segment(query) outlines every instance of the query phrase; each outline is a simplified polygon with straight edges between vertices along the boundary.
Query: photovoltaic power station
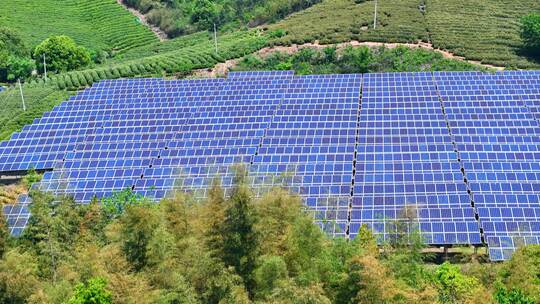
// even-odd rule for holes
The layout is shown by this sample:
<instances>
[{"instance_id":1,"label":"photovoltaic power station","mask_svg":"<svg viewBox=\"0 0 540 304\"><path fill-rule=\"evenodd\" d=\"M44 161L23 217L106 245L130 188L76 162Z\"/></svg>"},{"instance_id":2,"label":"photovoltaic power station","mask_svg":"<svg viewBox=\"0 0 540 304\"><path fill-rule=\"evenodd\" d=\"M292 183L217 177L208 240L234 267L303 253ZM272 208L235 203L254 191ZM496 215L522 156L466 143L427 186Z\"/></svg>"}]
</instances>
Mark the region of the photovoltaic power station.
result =
<instances>
[{"instance_id":1,"label":"photovoltaic power station","mask_svg":"<svg viewBox=\"0 0 540 304\"><path fill-rule=\"evenodd\" d=\"M181 189L203 196L214 178L220 177L225 190L232 186L234 164L244 164L258 196L274 186L283 186L300 195L315 215L315 221L330 235L354 238L363 223L372 228L382 242L392 235L391 223L398 219L413 221L428 245L488 245L491 260L507 260L518 246L540 243L540 71L517 71L493 73L471 72L437 72L323 75L296 76L293 71L266 72L231 72L227 78L189 80L123 79L102 81L64 102L0 144L0 175L20 174L31 168L45 171L42 181L32 187L60 195L70 195L82 204L127 188L157 201ZM18 236L28 222L30 198L23 194L17 204L3 207L11 233Z\"/></svg>"}]
</instances>

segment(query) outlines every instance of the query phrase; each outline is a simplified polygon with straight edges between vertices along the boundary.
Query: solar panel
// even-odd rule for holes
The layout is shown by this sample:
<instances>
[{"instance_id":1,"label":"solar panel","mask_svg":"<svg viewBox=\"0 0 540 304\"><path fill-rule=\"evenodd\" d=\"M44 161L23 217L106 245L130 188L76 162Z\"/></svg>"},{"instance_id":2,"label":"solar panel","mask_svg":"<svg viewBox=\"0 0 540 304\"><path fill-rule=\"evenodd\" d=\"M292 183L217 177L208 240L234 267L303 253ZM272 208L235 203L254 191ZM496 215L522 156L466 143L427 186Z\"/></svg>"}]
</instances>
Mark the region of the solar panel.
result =
<instances>
[{"instance_id":1,"label":"solar panel","mask_svg":"<svg viewBox=\"0 0 540 304\"><path fill-rule=\"evenodd\" d=\"M295 76L293 71L258 71L254 72L232 72L224 79L165 80L148 78L107 80L99 82L59 105L0 144L0 174L17 174L32 167L46 171L42 180L32 187L58 194L67 194L84 203L126 188L159 201L180 188L204 197L212 179L219 177L227 191L232 187L233 164L245 163L257 196L276 186L283 186L302 196L315 215L315 220L328 234L354 238L362 224L371 226L382 243L395 237L396 222L406 224L406 229L418 228L427 243L433 245L488 244L491 260L507 260L518 246L540 242L540 71L521 71L497 73L467 72L407 73ZM22 195L19 204L3 207L12 233L18 236L28 223L30 198Z\"/></svg>"}]
</instances>

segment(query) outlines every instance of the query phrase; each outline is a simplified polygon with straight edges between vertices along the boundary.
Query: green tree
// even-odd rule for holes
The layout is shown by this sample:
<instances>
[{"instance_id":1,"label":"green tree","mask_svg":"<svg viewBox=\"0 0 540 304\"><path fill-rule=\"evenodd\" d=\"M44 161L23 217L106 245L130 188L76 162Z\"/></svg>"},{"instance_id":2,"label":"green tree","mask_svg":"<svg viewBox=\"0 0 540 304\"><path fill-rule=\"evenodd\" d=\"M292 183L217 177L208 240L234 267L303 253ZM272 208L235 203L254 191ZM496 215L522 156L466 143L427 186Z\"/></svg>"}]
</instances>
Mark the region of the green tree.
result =
<instances>
[{"instance_id":1,"label":"green tree","mask_svg":"<svg viewBox=\"0 0 540 304\"><path fill-rule=\"evenodd\" d=\"M252 194L247 184L247 170L243 167L237 166L234 180L234 187L225 214L223 225L221 231L223 239L222 256L223 262L228 266L232 266L244 281L248 292L252 293L254 285L252 274L256 264L256 259L258 255L258 237L254 227L257 221L257 216L254 212L252 198Z\"/></svg>"},{"instance_id":2,"label":"green tree","mask_svg":"<svg viewBox=\"0 0 540 304\"><path fill-rule=\"evenodd\" d=\"M524 294L532 298L536 301L540 301L540 245L527 245L529 246L524 246L515 251L510 260L504 263L501 273L502 282L509 288L517 288L524 292Z\"/></svg>"},{"instance_id":3,"label":"green tree","mask_svg":"<svg viewBox=\"0 0 540 304\"><path fill-rule=\"evenodd\" d=\"M279 304L299 303L312 304L330 304L331 302L325 294L323 287L319 284L313 284L306 286L300 285L292 280L285 280L280 282L279 286L275 287L273 293L268 298L268 303Z\"/></svg>"},{"instance_id":4,"label":"green tree","mask_svg":"<svg viewBox=\"0 0 540 304\"><path fill-rule=\"evenodd\" d=\"M6 252L4 258L0 262L0 303L6 303L19 304L27 303L27 299L40 287L40 283L39 272L36 257L28 252L22 252L22 249L17 248Z\"/></svg>"},{"instance_id":5,"label":"green tree","mask_svg":"<svg viewBox=\"0 0 540 304\"><path fill-rule=\"evenodd\" d=\"M32 185L33 184L40 181L42 177L34 168L30 168L27 173L23 178L23 183L26 188L29 189Z\"/></svg>"},{"instance_id":6,"label":"green tree","mask_svg":"<svg viewBox=\"0 0 540 304\"><path fill-rule=\"evenodd\" d=\"M196 24L202 29L209 30L213 28L214 23L219 24L219 13L220 15L219 6L217 1L203 0L196 0L194 4L193 14L191 16L191 21Z\"/></svg>"},{"instance_id":7,"label":"green tree","mask_svg":"<svg viewBox=\"0 0 540 304\"><path fill-rule=\"evenodd\" d=\"M533 299L525 295L521 290L516 288L512 288L508 291L503 285L499 283L496 287L496 291L494 297L498 304L534 304L535 302Z\"/></svg>"},{"instance_id":8,"label":"green tree","mask_svg":"<svg viewBox=\"0 0 540 304\"><path fill-rule=\"evenodd\" d=\"M139 206L148 204L148 202L141 194L134 193L131 189L127 188L121 191L115 192L110 196L106 197L101 200L102 208L106 217L111 219L117 218L123 214L125 210L128 206Z\"/></svg>"},{"instance_id":9,"label":"green tree","mask_svg":"<svg viewBox=\"0 0 540 304\"><path fill-rule=\"evenodd\" d=\"M35 68L35 62L30 58L21 57L13 56L8 56L5 63L0 63L0 74L4 69L5 76L5 80L10 81L14 81L18 79L24 79L30 76L32 72Z\"/></svg>"},{"instance_id":10,"label":"green tree","mask_svg":"<svg viewBox=\"0 0 540 304\"><path fill-rule=\"evenodd\" d=\"M4 27L0 27L0 81L13 81L20 78L24 79L31 75L31 73L35 67L34 61L29 56L28 50L22 38L19 33L11 29Z\"/></svg>"},{"instance_id":11,"label":"green tree","mask_svg":"<svg viewBox=\"0 0 540 304\"><path fill-rule=\"evenodd\" d=\"M404 280L411 287L427 285L428 274L423 264L425 255L421 254L425 245L424 240L420 232L418 221L416 217L417 213L415 206L411 205L407 205L399 212L398 219L387 221L385 227L387 236L383 258L398 279Z\"/></svg>"},{"instance_id":12,"label":"green tree","mask_svg":"<svg viewBox=\"0 0 540 304\"><path fill-rule=\"evenodd\" d=\"M532 50L536 50L537 52L540 47L540 14L535 13L531 13L521 18L521 36L526 46Z\"/></svg>"},{"instance_id":13,"label":"green tree","mask_svg":"<svg viewBox=\"0 0 540 304\"><path fill-rule=\"evenodd\" d=\"M63 72L73 70L86 66L91 63L90 53L83 47L78 45L68 36L60 35L62 36L52 36L46 39L42 42L34 49L33 56L38 63L38 70L42 72L43 66L42 59L45 54L46 57L47 70L54 72Z\"/></svg>"},{"instance_id":14,"label":"green tree","mask_svg":"<svg viewBox=\"0 0 540 304\"><path fill-rule=\"evenodd\" d=\"M344 73L365 73L369 71L369 67L372 61L372 54L371 50L367 47L363 47L355 48L348 46L342 53L338 62L342 69Z\"/></svg>"},{"instance_id":15,"label":"green tree","mask_svg":"<svg viewBox=\"0 0 540 304\"><path fill-rule=\"evenodd\" d=\"M92 278L85 284L82 283L76 286L73 296L67 302L67 304L105 304L112 303L112 295L110 291L106 289L107 284L104 278Z\"/></svg>"},{"instance_id":16,"label":"green tree","mask_svg":"<svg viewBox=\"0 0 540 304\"><path fill-rule=\"evenodd\" d=\"M122 249L128 261L132 266L135 271L140 271L146 266L148 257L147 255L148 245L153 236L155 230L158 226L158 219L156 216L156 210L150 206L146 205L129 205L125 210L124 214L119 218L121 242L122 242Z\"/></svg>"},{"instance_id":17,"label":"green tree","mask_svg":"<svg viewBox=\"0 0 540 304\"><path fill-rule=\"evenodd\" d=\"M10 28L0 26L0 52L4 52L10 55L13 55L19 57L25 57L29 55L29 51L20 34L16 31Z\"/></svg>"},{"instance_id":18,"label":"green tree","mask_svg":"<svg viewBox=\"0 0 540 304\"><path fill-rule=\"evenodd\" d=\"M436 285L439 293L439 301L442 303L462 303L473 294L478 286L478 282L475 278L469 277L461 273L459 267L446 262L439 266L435 272L434 279Z\"/></svg>"},{"instance_id":19,"label":"green tree","mask_svg":"<svg viewBox=\"0 0 540 304\"><path fill-rule=\"evenodd\" d=\"M32 202L30 208L31 216L27 226L22 235L22 241L30 246L37 253L40 269L43 275L55 282L57 278L57 272L60 261L67 258L71 253L72 247L78 238L80 226L84 212L84 207L76 203L70 198L56 198L49 194L37 191L31 192Z\"/></svg>"},{"instance_id":20,"label":"green tree","mask_svg":"<svg viewBox=\"0 0 540 304\"><path fill-rule=\"evenodd\" d=\"M209 191L208 198L206 203L207 207L205 212L208 216L206 222L208 227L205 231L205 236L206 244L210 249L214 249L212 254L219 254L219 249L216 253L215 249L222 248L223 240L221 233L221 228L223 225L225 217L226 201L220 178L215 178Z\"/></svg>"},{"instance_id":21,"label":"green tree","mask_svg":"<svg viewBox=\"0 0 540 304\"><path fill-rule=\"evenodd\" d=\"M288 275L287 272L287 266L285 262L282 257L276 256L262 256L259 260L259 266L255 270L254 275L256 284L257 294L258 298L264 299L272 293L273 289L277 286L279 281L286 279Z\"/></svg>"}]
</instances>

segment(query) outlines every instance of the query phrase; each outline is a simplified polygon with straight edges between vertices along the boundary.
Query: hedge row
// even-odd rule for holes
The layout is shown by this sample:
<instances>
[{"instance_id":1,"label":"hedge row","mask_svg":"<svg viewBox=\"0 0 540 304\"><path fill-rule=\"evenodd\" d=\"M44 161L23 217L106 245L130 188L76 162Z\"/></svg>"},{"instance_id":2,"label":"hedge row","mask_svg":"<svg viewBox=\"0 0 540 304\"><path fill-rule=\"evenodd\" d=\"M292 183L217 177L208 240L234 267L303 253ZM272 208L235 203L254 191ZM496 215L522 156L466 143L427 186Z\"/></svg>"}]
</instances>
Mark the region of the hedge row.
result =
<instances>
[{"instance_id":1,"label":"hedge row","mask_svg":"<svg viewBox=\"0 0 540 304\"><path fill-rule=\"evenodd\" d=\"M187 73L195 69L199 69L212 67L219 62L222 62L229 59L241 57L254 52L265 46L267 41L265 37L259 35L255 32L249 32L248 36L244 33L243 35L234 34L221 42L218 54L216 54L212 43L208 42L202 45L187 47L179 50L166 52L156 55L136 60L132 60L121 63L117 63L109 66L70 72L60 74L51 76L47 84L55 84L58 89L74 90L90 86L95 82L106 79L110 79L157 75L177 73ZM44 85L45 81L42 79L37 79L29 83L29 87Z\"/></svg>"}]
</instances>

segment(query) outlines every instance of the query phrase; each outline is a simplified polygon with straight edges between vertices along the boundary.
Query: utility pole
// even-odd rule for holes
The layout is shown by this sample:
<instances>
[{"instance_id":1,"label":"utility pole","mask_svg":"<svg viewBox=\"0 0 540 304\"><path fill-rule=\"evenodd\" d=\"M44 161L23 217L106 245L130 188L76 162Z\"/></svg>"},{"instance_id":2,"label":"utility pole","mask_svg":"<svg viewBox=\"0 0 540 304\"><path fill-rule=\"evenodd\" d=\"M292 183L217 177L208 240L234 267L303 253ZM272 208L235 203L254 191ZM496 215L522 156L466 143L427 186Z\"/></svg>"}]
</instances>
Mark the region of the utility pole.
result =
<instances>
[{"instance_id":1,"label":"utility pole","mask_svg":"<svg viewBox=\"0 0 540 304\"><path fill-rule=\"evenodd\" d=\"M46 62L46 58L45 56L47 55L43 54L43 58L44 72L44 76L46 81L47 79L47 75Z\"/></svg>"},{"instance_id":2,"label":"utility pole","mask_svg":"<svg viewBox=\"0 0 540 304\"><path fill-rule=\"evenodd\" d=\"M217 35L216 25L214 22L214 34L215 50L216 54L218 54L218 50Z\"/></svg>"},{"instance_id":3,"label":"utility pole","mask_svg":"<svg viewBox=\"0 0 540 304\"><path fill-rule=\"evenodd\" d=\"M375 29L376 28L377 18L377 12L378 0L375 0L374 18L373 28Z\"/></svg>"},{"instance_id":4,"label":"utility pole","mask_svg":"<svg viewBox=\"0 0 540 304\"><path fill-rule=\"evenodd\" d=\"M22 102L23 107L23 111L26 111L26 108L23 94L22 87L20 80L20 79L19 77L18 82L20 91Z\"/></svg>"}]
</instances>

